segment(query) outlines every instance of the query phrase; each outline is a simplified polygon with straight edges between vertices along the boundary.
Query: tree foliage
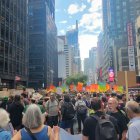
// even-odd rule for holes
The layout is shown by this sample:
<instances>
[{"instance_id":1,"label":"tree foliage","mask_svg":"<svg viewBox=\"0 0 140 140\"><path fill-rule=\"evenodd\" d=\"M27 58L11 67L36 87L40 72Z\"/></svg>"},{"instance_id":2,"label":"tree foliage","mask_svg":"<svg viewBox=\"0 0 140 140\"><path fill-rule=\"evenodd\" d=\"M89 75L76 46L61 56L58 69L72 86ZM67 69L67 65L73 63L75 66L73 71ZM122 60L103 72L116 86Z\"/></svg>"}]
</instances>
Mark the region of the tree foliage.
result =
<instances>
[{"instance_id":1,"label":"tree foliage","mask_svg":"<svg viewBox=\"0 0 140 140\"><path fill-rule=\"evenodd\" d=\"M82 82L85 86L88 78L87 75L81 74L77 74L72 76L71 76L66 79L66 83L67 85L71 85L72 84L77 85L78 82Z\"/></svg>"}]
</instances>

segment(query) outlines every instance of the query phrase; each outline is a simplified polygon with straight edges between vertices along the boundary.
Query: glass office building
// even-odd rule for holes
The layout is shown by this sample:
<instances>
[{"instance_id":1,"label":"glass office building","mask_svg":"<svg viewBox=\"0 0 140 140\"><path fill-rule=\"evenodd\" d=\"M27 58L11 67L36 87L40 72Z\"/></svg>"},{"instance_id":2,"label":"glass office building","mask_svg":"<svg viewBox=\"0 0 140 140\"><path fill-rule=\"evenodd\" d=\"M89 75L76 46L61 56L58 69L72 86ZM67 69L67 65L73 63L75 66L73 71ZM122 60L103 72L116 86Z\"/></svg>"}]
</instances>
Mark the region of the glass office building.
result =
<instances>
[{"instance_id":1,"label":"glass office building","mask_svg":"<svg viewBox=\"0 0 140 140\"><path fill-rule=\"evenodd\" d=\"M27 36L28 38L27 29L27 0L0 0L0 85L1 87L14 88L16 83L16 79L17 77L19 81L18 83L26 86L28 74L28 43Z\"/></svg>"},{"instance_id":2,"label":"glass office building","mask_svg":"<svg viewBox=\"0 0 140 140\"><path fill-rule=\"evenodd\" d=\"M50 85L51 84L56 84L58 75L58 69L57 64L58 66L57 49L57 31L55 23L55 1L53 0L29 0L29 87L39 88L43 88Z\"/></svg>"}]
</instances>

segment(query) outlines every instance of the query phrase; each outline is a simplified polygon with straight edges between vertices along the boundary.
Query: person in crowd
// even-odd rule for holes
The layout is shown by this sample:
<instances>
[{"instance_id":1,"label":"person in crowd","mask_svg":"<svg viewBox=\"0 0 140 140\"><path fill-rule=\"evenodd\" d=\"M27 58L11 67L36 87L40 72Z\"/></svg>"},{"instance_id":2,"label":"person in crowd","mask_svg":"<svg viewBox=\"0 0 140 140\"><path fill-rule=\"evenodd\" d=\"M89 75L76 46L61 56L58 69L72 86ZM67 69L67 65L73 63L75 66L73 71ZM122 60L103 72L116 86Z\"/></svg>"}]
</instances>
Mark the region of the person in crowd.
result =
<instances>
[{"instance_id":1,"label":"person in crowd","mask_svg":"<svg viewBox=\"0 0 140 140\"><path fill-rule=\"evenodd\" d=\"M14 96L10 95L7 102L7 108L9 108L9 106L13 103L14 99Z\"/></svg>"},{"instance_id":2,"label":"person in crowd","mask_svg":"<svg viewBox=\"0 0 140 140\"><path fill-rule=\"evenodd\" d=\"M32 104L37 104L39 107L42 113L45 113L45 106L44 108L43 104L39 104L40 101L37 102L37 98L36 100L33 96L30 100L30 105ZM25 113L27 109L29 106L29 105L27 105L24 107L24 111L23 112Z\"/></svg>"},{"instance_id":3,"label":"person in crowd","mask_svg":"<svg viewBox=\"0 0 140 140\"><path fill-rule=\"evenodd\" d=\"M88 100L87 101L87 96L85 94L83 97L83 100L88 108L90 108L90 104Z\"/></svg>"},{"instance_id":4,"label":"person in crowd","mask_svg":"<svg viewBox=\"0 0 140 140\"><path fill-rule=\"evenodd\" d=\"M118 104L118 108L121 110L124 110L125 106L125 104L122 99L122 95L117 95Z\"/></svg>"},{"instance_id":5,"label":"person in crowd","mask_svg":"<svg viewBox=\"0 0 140 140\"><path fill-rule=\"evenodd\" d=\"M43 140L59 140L59 132L57 128L54 127L55 131L54 132L56 133L53 133L51 127L50 127L46 125L44 125L44 119L45 119L42 114L40 108L35 104L31 104L27 109L27 110L24 115L23 118L22 122L24 126L24 128L23 128L19 131L17 133L13 138L12 140L34 140L32 139L40 140L38 139ZM55 130L57 129L57 131Z\"/></svg>"},{"instance_id":6,"label":"person in crowd","mask_svg":"<svg viewBox=\"0 0 140 140\"><path fill-rule=\"evenodd\" d=\"M101 97L102 103L104 107L104 110L106 108L107 104L107 97L105 95Z\"/></svg>"},{"instance_id":7,"label":"person in crowd","mask_svg":"<svg viewBox=\"0 0 140 140\"><path fill-rule=\"evenodd\" d=\"M126 136L128 140L139 140L140 138L140 107L138 103L134 101L130 101L126 103L126 108L125 106L126 112L130 120L129 124L128 125L128 131Z\"/></svg>"},{"instance_id":8,"label":"person in crowd","mask_svg":"<svg viewBox=\"0 0 140 140\"><path fill-rule=\"evenodd\" d=\"M115 118L116 118L119 128L119 140L120 140L125 137L127 130L128 119L124 111L123 113L122 111L118 109L118 102L116 98L110 98L108 101L108 112L107 113Z\"/></svg>"},{"instance_id":9,"label":"person in crowd","mask_svg":"<svg viewBox=\"0 0 140 140\"><path fill-rule=\"evenodd\" d=\"M61 112L62 118L61 127L70 133L74 134L73 133L73 120L75 116L75 110L73 105L70 99L69 95L64 95L64 102L61 107Z\"/></svg>"},{"instance_id":10,"label":"person in crowd","mask_svg":"<svg viewBox=\"0 0 140 140\"><path fill-rule=\"evenodd\" d=\"M7 110L7 107L8 97L4 97L2 100L2 104L1 102L0 107L6 110Z\"/></svg>"},{"instance_id":11,"label":"person in crowd","mask_svg":"<svg viewBox=\"0 0 140 140\"><path fill-rule=\"evenodd\" d=\"M140 93L138 93L136 97L136 102L140 103Z\"/></svg>"},{"instance_id":12,"label":"person in crowd","mask_svg":"<svg viewBox=\"0 0 140 140\"><path fill-rule=\"evenodd\" d=\"M61 111L61 108L64 102L64 94L63 96L62 94L61 99L59 102L59 108Z\"/></svg>"},{"instance_id":13,"label":"person in crowd","mask_svg":"<svg viewBox=\"0 0 140 140\"><path fill-rule=\"evenodd\" d=\"M59 106L58 102L55 98L55 97L54 93L51 93L50 95L50 99L47 101L46 106L46 111L48 116L47 123L48 125L52 127L58 125L58 120L59 110Z\"/></svg>"},{"instance_id":14,"label":"person in crowd","mask_svg":"<svg viewBox=\"0 0 140 140\"><path fill-rule=\"evenodd\" d=\"M77 113L78 127L78 132L81 133L81 123L84 123L85 118L86 120L87 114L87 107L85 103L82 99L82 97L80 93L78 93L77 96L77 100L75 104L76 113Z\"/></svg>"},{"instance_id":15,"label":"person in crowd","mask_svg":"<svg viewBox=\"0 0 140 140\"><path fill-rule=\"evenodd\" d=\"M12 136L11 132L10 131L6 131L6 127L7 127L10 120L9 115L4 109L0 108L0 140L11 140Z\"/></svg>"},{"instance_id":16,"label":"person in crowd","mask_svg":"<svg viewBox=\"0 0 140 140\"><path fill-rule=\"evenodd\" d=\"M21 96L21 101L24 107L27 105L29 105L29 103L28 96L24 93L22 93Z\"/></svg>"},{"instance_id":17,"label":"person in crowd","mask_svg":"<svg viewBox=\"0 0 140 140\"><path fill-rule=\"evenodd\" d=\"M75 106L76 101L75 96L72 96L72 97L71 101L74 106Z\"/></svg>"},{"instance_id":18,"label":"person in crowd","mask_svg":"<svg viewBox=\"0 0 140 140\"><path fill-rule=\"evenodd\" d=\"M10 115L10 119L12 124L14 128L14 129L18 130L22 128L22 117L23 117L22 113L24 109L23 105L21 103L21 99L20 95L15 95L15 97L13 103L9 106L8 111Z\"/></svg>"},{"instance_id":19,"label":"person in crowd","mask_svg":"<svg viewBox=\"0 0 140 140\"><path fill-rule=\"evenodd\" d=\"M96 118L94 116L102 117L102 116L106 116L106 114L102 111L104 110L103 107L102 102L98 97L94 97L91 102L91 110L92 108L95 112L95 114L93 114L93 116L91 116L87 117L84 123L83 130L82 135L83 133L83 140L94 140L96 139L96 135L97 135L96 129L98 122ZM119 132L117 122L115 118L111 116L109 116L109 119L112 123L114 127L114 129L116 133L116 136Z\"/></svg>"}]
</instances>

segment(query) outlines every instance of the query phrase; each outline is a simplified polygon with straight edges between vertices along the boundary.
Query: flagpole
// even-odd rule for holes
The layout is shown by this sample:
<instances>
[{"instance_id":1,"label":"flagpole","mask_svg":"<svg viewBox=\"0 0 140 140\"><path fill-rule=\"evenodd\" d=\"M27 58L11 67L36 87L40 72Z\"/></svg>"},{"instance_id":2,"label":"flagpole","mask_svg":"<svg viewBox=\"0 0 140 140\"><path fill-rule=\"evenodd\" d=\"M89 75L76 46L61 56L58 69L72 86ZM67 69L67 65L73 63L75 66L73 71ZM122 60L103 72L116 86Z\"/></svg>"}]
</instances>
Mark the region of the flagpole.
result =
<instances>
[{"instance_id":1,"label":"flagpole","mask_svg":"<svg viewBox=\"0 0 140 140\"><path fill-rule=\"evenodd\" d=\"M125 71L125 82L126 94L126 100L128 101L129 100L128 93L128 78L127 71Z\"/></svg>"}]
</instances>

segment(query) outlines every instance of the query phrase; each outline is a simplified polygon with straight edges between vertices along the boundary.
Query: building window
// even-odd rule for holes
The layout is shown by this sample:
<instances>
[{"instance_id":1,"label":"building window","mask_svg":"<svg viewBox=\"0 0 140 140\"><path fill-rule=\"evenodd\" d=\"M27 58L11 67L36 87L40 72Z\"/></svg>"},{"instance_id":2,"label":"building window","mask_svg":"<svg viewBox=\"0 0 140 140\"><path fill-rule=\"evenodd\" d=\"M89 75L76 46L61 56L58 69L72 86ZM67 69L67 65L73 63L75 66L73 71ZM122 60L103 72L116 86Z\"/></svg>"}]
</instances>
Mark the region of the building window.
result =
<instances>
[{"instance_id":1,"label":"building window","mask_svg":"<svg viewBox=\"0 0 140 140\"><path fill-rule=\"evenodd\" d=\"M139 43L139 50L140 48L140 41Z\"/></svg>"},{"instance_id":2,"label":"building window","mask_svg":"<svg viewBox=\"0 0 140 140\"><path fill-rule=\"evenodd\" d=\"M124 6L126 6L126 2L124 0L123 5Z\"/></svg>"}]
</instances>

